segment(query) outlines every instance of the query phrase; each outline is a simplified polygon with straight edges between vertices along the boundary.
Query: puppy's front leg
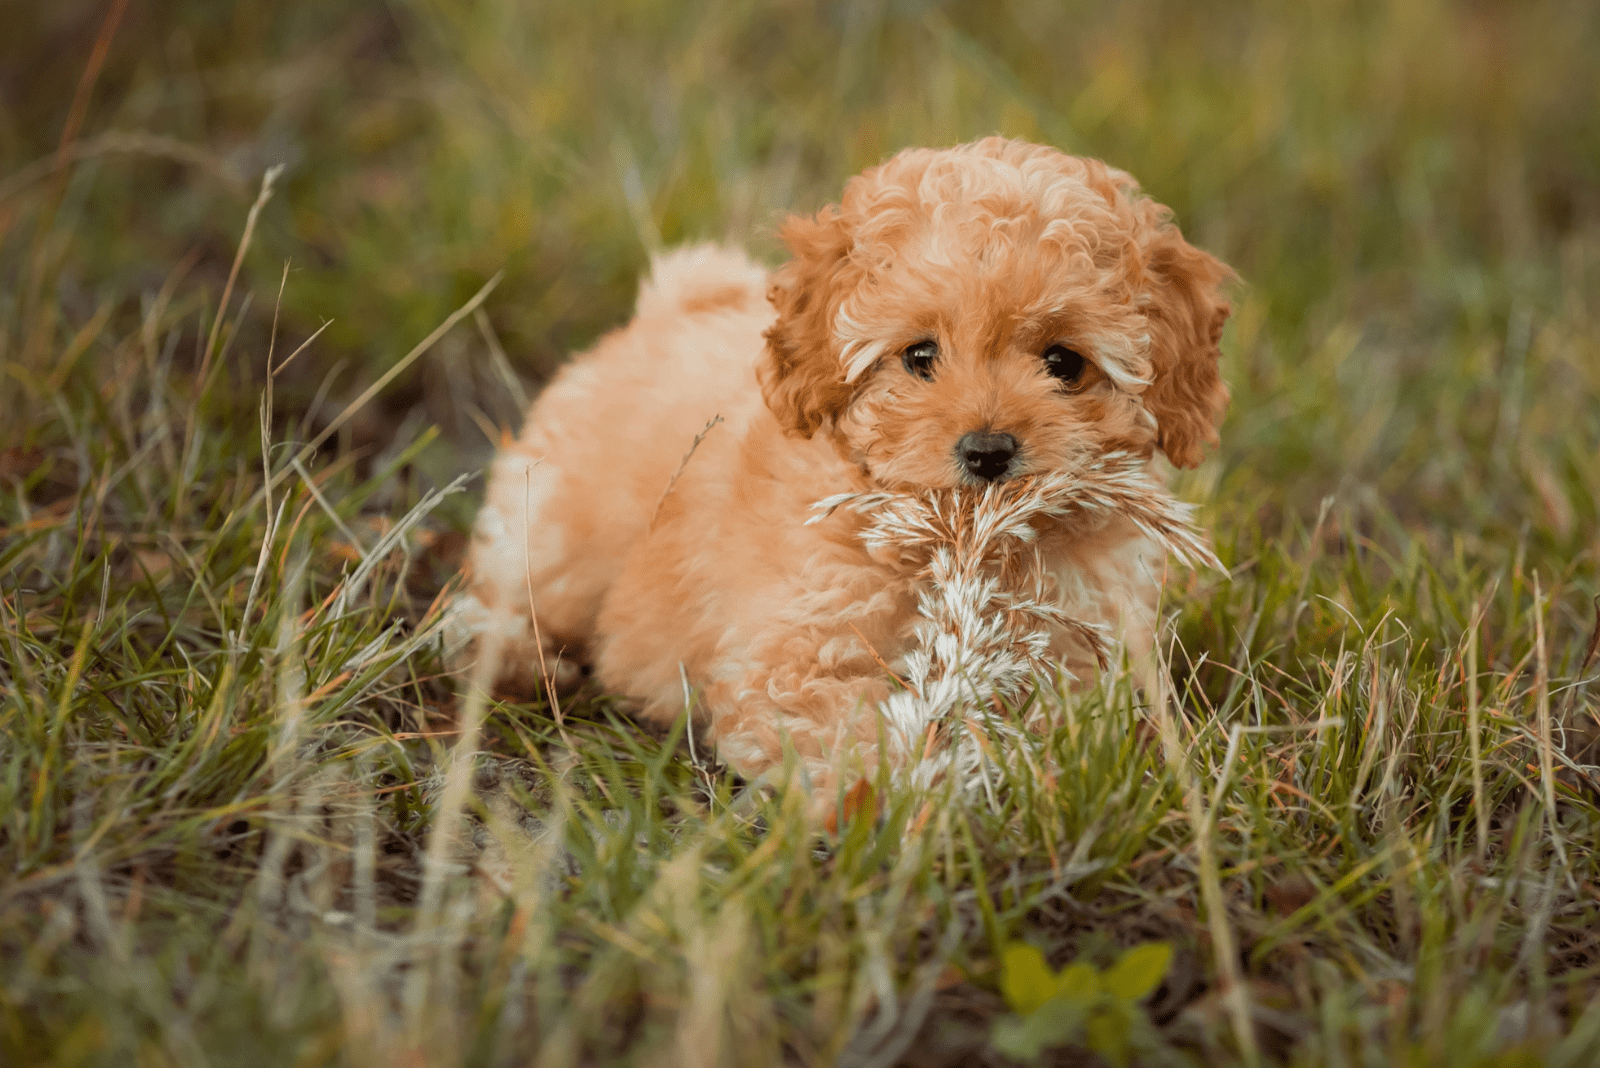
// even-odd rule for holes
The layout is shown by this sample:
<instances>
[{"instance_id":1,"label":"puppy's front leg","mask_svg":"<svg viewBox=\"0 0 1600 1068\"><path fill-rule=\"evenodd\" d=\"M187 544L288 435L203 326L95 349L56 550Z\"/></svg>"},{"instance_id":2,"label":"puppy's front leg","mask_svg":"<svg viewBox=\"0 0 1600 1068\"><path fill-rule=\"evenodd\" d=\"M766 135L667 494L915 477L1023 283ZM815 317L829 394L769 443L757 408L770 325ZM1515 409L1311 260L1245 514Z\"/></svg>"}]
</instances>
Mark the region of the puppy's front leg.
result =
<instances>
[{"instance_id":1,"label":"puppy's front leg","mask_svg":"<svg viewBox=\"0 0 1600 1068\"><path fill-rule=\"evenodd\" d=\"M673 542L659 535L634 555L602 611L596 669L604 686L640 701L639 716L665 725L682 716L686 697L691 697L719 757L748 779L771 778L791 748L821 813L830 808L838 787L875 768L880 758L878 705L891 693L890 671L909 644L916 604L910 577L881 568L851 545L758 556L739 545L725 553L685 552L675 556ZM730 575L762 578L730 594ZM773 557L789 565L772 567Z\"/></svg>"},{"instance_id":2,"label":"puppy's front leg","mask_svg":"<svg viewBox=\"0 0 1600 1068\"><path fill-rule=\"evenodd\" d=\"M816 670L815 663L798 660L774 663L746 663L733 675L707 685L702 700L712 719L710 734L720 758L749 780L770 780L784 768L788 750L793 750L795 767L810 797L808 809L814 818L825 819L833 813L842 789L852 782L871 778L883 756L879 706L892 689L882 672L832 675ZM788 648L811 643L802 638Z\"/></svg>"}]
</instances>

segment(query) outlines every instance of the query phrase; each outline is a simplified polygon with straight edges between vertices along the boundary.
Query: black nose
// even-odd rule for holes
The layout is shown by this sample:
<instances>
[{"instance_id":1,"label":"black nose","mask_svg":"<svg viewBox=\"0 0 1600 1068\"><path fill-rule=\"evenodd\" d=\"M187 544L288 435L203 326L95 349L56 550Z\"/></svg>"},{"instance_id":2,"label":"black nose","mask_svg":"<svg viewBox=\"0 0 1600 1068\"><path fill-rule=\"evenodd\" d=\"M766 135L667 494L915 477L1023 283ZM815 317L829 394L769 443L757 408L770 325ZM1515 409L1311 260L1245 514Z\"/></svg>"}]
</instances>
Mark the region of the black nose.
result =
<instances>
[{"instance_id":1,"label":"black nose","mask_svg":"<svg viewBox=\"0 0 1600 1068\"><path fill-rule=\"evenodd\" d=\"M987 481L993 481L1004 477L1018 449L1018 441L1013 435L985 430L970 432L962 436L957 443L956 452L962 466L974 477Z\"/></svg>"}]
</instances>

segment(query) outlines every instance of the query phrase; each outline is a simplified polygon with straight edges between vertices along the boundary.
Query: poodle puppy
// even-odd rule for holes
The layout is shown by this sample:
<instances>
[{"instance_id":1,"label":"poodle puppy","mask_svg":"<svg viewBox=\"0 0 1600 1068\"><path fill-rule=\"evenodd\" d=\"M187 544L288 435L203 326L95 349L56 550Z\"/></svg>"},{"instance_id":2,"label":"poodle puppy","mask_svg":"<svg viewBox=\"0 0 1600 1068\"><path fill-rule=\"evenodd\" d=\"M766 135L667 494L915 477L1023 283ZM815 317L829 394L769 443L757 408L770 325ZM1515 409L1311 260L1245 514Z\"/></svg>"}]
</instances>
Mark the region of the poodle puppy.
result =
<instances>
[{"instance_id":1,"label":"poodle puppy","mask_svg":"<svg viewBox=\"0 0 1600 1068\"><path fill-rule=\"evenodd\" d=\"M1192 467L1215 437L1229 395L1217 368L1229 268L1184 241L1165 208L1140 194L1132 177L1101 162L1014 140L992 138L951 148L906 150L848 182L840 202L782 225L791 259L772 274L733 250L701 245L656 258L631 321L564 368L534 404L521 437L497 455L473 538L466 629L502 641L501 691L533 692L542 674L568 686L588 667L608 691L630 698L643 720L670 724L689 705L720 758L749 779L785 766L786 747L819 796L845 786L845 760L857 771L877 761L877 706L915 635L918 577L862 544L860 516L841 508L818 521L814 503L838 493L967 487L1068 469L1114 449ZM1069 617L1110 627L1135 661L1151 652L1165 554L1129 523L1114 518L1094 528L1045 531L1038 543ZM1077 679L1093 678L1099 666L1076 632L1063 632L1051 650Z\"/></svg>"}]
</instances>

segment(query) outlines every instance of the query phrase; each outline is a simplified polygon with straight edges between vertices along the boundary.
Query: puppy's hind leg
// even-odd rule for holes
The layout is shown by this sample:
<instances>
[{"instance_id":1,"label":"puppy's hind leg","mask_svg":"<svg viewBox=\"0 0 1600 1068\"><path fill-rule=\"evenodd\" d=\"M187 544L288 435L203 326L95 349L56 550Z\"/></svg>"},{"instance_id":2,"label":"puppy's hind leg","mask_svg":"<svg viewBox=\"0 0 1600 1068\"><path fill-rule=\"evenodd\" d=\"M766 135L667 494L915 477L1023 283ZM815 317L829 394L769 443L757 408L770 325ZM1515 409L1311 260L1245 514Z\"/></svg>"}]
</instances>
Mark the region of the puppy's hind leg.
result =
<instances>
[{"instance_id":1,"label":"puppy's hind leg","mask_svg":"<svg viewBox=\"0 0 1600 1068\"><path fill-rule=\"evenodd\" d=\"M541 634L533 617L527 611L509 611L502 607L491 608L484 602L481 587L471 586L447 608L443 645L447 666L456 677L467 679L479 656L490 647L489 637L499 637L500 658L494 676L493 691L500 696L530 702L546 696L547 687L562 695L578 688L586 674L571 650L560 647Z\"/></svg>"},{"instance_id":2,"label":"puppy's hind leg","mask_svg":"<svg viewBox=\"0 0 1600 1068\"><path fill-rule=\"evenodd\" d=\"M563 693L577 687L583 679L581 634L598 598L577 587L567 573L571 566L566 548L575 540L562 522L560 507L551 507L564 485L559 473L539 462L521 442L496 457L484 505L475 522L467 588L450 607L445 636L446 657L453 671L462 675L487 645L484 639L492 634L500 639L502 652L494 690L520 700L539 697L548 685Z\"/></svg>"}]
</instances>

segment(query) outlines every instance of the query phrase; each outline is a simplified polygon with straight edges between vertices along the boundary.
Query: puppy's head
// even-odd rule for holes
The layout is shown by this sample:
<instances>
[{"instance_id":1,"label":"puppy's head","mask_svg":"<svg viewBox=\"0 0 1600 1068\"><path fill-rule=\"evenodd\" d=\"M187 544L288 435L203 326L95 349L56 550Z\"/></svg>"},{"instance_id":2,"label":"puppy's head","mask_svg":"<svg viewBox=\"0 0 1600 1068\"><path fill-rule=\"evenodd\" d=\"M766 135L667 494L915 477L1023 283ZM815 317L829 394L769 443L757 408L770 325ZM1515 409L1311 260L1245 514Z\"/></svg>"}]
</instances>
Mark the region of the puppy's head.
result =
<instances>
[{"instance_id":1,"label":"puppy's head","mask_svg":"<svg viewBox=\"0 0 1600 1068\"><path fill-rule=\"evenodd\" d=\"M1163 451L1178 466L1195 466L1215 434L1229 395L1218 372L1218 342L1229 307L1220 292L1230 269L1184 241L1164 208L1139 194L1131 176L1102 164L1022 142L993 138L947 150L908 150L849 182L839 205L787 221L782 232L793 258L774 274L768 294L779 315L769 331L761 375L766 403L787 430L807 437L823 430L880 485L940 488L1070 468L1106 450Z\"/></svg>"}]
</instances>

